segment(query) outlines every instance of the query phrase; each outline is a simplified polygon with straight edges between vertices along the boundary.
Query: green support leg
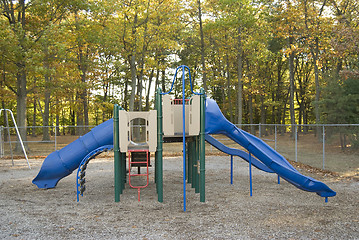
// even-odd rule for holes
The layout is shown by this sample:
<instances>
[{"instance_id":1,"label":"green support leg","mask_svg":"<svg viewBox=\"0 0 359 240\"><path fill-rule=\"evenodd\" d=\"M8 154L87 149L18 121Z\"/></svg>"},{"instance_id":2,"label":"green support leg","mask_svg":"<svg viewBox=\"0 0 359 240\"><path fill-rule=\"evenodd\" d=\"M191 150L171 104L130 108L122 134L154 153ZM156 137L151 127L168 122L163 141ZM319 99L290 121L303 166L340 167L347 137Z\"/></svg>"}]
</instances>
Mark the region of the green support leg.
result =
<instances>
[{"instance_id":1,"label":"green support leg","mask_svg":"<svg viewBox=\"0 0 359 240\"><path fill-rule=\"evenodd\" d=\"M193 140L190 140L188 143L188 183L192 183L193 167Z\"/></svg>"},{"instance_id":2,"label":"green support leg","mask_svg":"<svg viewBox=\"0 0 359 240\"><path fill-rule=\"evenodd\" d=\"M158 194L157 187L158 189L157 180L157 150L155 153L155 158L154 169L154 173L155 177L154 180L156 184L156 191Z\"/></svg>"},{"instance_id":3,"label":"green support leg","mask_svg":"<svg viewBox=\"0 0 359 240\"><path fill-rule=\"evenodd\" d=\"M156 183L157 183L158 200L159 202L163 202L163 131L162 126L163 126L162 105L162 100L161 89L159 88L156 93L156 97L157 115L157 167L156 165L157 169L156 171L157 175L157 179Z\"/></svg>"},{"instance_id":4,"label":"green support leg","mask_svg":"<svg viewBox=\"0 0 359 240\"><path fill-rule=\"evenodd\" d=\"M122 166L121 165L122 169L121 168L122 172L122 176L121 195L122 193L125 188L126 179L127 175L126 170L126 153L119 153L121 154Z\"/></svg>"},{"instance_id":5,"label":"green support leg","mask_svg":"<svg viewBox=\"0 0 359 240\"><path fill-rule=\"evenodd\" d=\"M119 180L118 179L120 187L119 190L121 195L123 193L124 183L123 185L123 180L124 176L123 169L125 167L123 161L123 155L120 151L119 149L119 169L116 171L120 171L119 172L118 176Z\"/></svg>"},{"instance_id":6,"label":"green support leg","mask_svg":"<svg viewBox=\"0 0 359 240\"><path fill-rule=\"evenodd\" d=\"M205 99L204 90L202 87L200 91L201 92L200 111L200 161L200 202L205 202Z\"/></svg>"},{"instance_id":7,"label":"green support leg","mask_svg":"<svg viewBox=\"0 0 359 240\"><path fill-rule=\"evenodd\" d=\"M157 177L158 179L157 173L157 169L158 169L157 167L158 161L157 162L158 157L157 148L155 153L154 168L154 180L156 187L156 192L158 195L158 184ZM157 101L158 103L157 98L158 98L157 91L156 92L155 96L155 100L154 104L155 110L158 110ZM157 120L157 126L158 124L158 118Z\"/></svg>"},{"instance_id":8,"label":"green support leg","mask_svg":"<svg viewBox=\"0 0 359 240\"><path fill-rule=\"evenodd\" d=\"M199 170L198 165L199 161L199 139L200 138L196 137L195 144L195 159L194 171L195 189L195 193L199 193L200 192L199 187L200 182L199 181Z\"/></svg>"},{"instance_id":9,"label":"green support leg","mask_svg":"<svg viewBox=\"0 0 359 240\"><path fill-rule=\"evenodd\" d=\"M114 129L113 133L114 137L114 177L115 199L115 203L120 201L120 194L122 190L121 188L122 186L121 181L122 177L121 170L121 163L119 145L119 124L118 126L119 120L119 108L117 104L114 107Z\"/></svg>"}]
</instances>

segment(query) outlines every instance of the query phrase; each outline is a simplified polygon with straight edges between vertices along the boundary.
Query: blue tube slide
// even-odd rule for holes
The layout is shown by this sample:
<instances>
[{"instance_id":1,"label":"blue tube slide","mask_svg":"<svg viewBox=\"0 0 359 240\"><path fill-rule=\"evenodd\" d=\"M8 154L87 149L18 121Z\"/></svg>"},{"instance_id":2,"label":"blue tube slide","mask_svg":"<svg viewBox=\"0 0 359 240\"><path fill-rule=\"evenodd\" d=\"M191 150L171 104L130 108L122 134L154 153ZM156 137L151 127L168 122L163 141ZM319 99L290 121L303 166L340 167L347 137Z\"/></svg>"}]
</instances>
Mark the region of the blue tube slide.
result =
<instances>
[{"instance_id":1,"label":"blue tube slide","mask_svg":"<svg viewBox=\"0 0 359 240\"><path fill-rule=\"evenodd\" d=\"M60 150L58 150L48 155L45 159L37 176L33 179L32 183L38 186L38 188L54 188L61 179L71 174L74 170L78 168L80 164L84 157L92 151L102 146L109 145L113 145L113 118L93 128L90 132L89 132L71 143Z\"/></svg>"},{"instance_id":2,"label":"blue tube slide","mask_svg":"<svg viewBox=\"0 0 359 240\"><path fill-rule=\"evenodd\" d=\"M282 156L263 141L260 139L238 128L232 123L225 118L216 102L214 100L207 98L206 103L206 134L223 134L227 136L249 151L251 153L259 160L270 169L276 173L281 177L301 190L312 192L316 192L320 197L332 197L336 195L336 192L329 188L326 184L307 176L305 176L300 173Z\"/></svg>"}]
</instances>

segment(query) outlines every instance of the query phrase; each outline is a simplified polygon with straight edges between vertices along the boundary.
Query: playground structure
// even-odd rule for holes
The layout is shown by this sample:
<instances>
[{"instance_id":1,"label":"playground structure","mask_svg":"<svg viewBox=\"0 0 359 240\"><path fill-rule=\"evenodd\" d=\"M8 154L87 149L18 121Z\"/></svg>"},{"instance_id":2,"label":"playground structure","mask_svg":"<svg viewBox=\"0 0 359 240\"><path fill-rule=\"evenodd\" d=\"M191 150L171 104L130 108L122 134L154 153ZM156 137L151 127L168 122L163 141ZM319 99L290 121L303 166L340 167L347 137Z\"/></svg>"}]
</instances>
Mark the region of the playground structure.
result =
<instances>
[{"instance_id":1,"label":"playground structure","mask_svg":"<svg viewBox=\"0 0 359 240\"><path fill-rule=\"evenodd\" d=\"M176 69L175 77L172 83L170 91L162 94L161 89L157 90L155 98L155 110L152 112L157 112L157 145L150 144L151 139L155 139L154 133L155 131L154 120L145 119L146 125L150 130L145 129L144 131L147 139L146 144L132 146L137 153L142 152L146 152L147 159L141 162L146 162L145 166L147 170L145 174L141 174L131 175L131 167L135 164L141 164L135 157L133 150L128 150L128 158L129 172L128 177L130 186L138 189L138 200L140 200L140 189L148 186L148 174L149 152L146 147L148 144L149 148L156 147L155 156L155 180L158 197L158 202L163 202L163 142L183 142L183 195L184 211L186 211L186 180L192 183L192 179L196 179L193 185L200 194L200 201L205 202L205 140L204 136L205 124L205 97L203 88L200 93L194 93L191 81L191 91L194 95L189 99L185 99L184 88L185 90L185 69L187 68L189 75L190 73L188 67L182 66L182 80L183 90L182 99L172 99L168 94L172 91L177 72L180 68ZM139 118L145 113L128 113L130 116L134 114L135 117L126 117L120 116L125 114L123 110L118 111L118 106L114 107L114 140L115 162L115 202L120 201L120 195L123 191L126 180L126 173L125 169L126 163L126 158L124 154L127 150L132 138L131 130L129 129L130 121L136 117ZM147 181L146 185L138 186L131 185L131 176L147 176ZM186 165L190 173L188 179L186 179ZM186 154L186 144L188 144L188 154ZM148 115L151 116L151 110Z\"/></svg>"},{"instance_id":2,"label":"playground structure","mask_svg":"<svg viewBox=\"0 0 359 240\"><path fill-rule=\"evenodd\" d=\"M12 166L14 166L13 152L12 147L12 142L10 136L9 123L8 118L8 114L6 113L10 113L12 120L13 121L17 136L21 145L22 150L27 163L29 169L31 169L31 168L27 155L21 136L12 111L9 109L0 109L0 118L3 111L4 112L6 128L7 130L7 134L9 145L10 152L12 161ZM4 154L4 144L3 133L3 129L1 126L0 131L0 156L1 158Z\"/></svg>"},{"instance_id":3,"label":"playground structure","mask_svg":"<svg viewBox=\"0 0 359 240\"><path fill-rule=\"evenodd\" d=\"M90 132L58 151L52 153L45 159L38 176L32 181L40 188L54 188L60 179L70 174L77 168L77 199L85 192L85 170L90 160L102 152L114 148L114 179L115 201L119 202L127 181L126 161L128 164L128 180L131 187L138 188L138 199L140 199L140 190L149 184L149 177L148 168L150 164L150 152L155 153L155 162L154 166L156 189L159 202L163 202L163 142L183 142L183 207L186 212L186 184L191 183L196 193L200 193L200 201L205 203L205 141L212 145L221 151L231 156L231 166L233 166L233 156L238 156L245 160L249 163L250 186L250 195L252 195L252 165L263 171L278 174L278 182L281 177L301 190L317 193L327 201L328 197L332 197L337 194L323 183L300 173L282 156L260 139L238 128L224 117L216 102L206 97L203 89L198 93L193 91L189 67L181 66L176 69L170 92L164 93L158 88L155 98L155 110L148 112L126 112L115 104L114 111L114 118L107 121L96 127ZM172 91L178 70L182 70L182 99L172 99L168 94ZM249 152L227 147L209 134L223 134L245 148ZM191 90L193 96L189 99L185 99L185 85L186 69L189 77ZM142 176L146 177L146 184L138 186L131 185L131 178ZM146 167L146 173L131 174L131 167ZM136 119L145 123L145 127L138 130L137 137L133 129L136 124ZM142 133L142 141L136 143L141 137Z\"/></svg>"}]
</instances>

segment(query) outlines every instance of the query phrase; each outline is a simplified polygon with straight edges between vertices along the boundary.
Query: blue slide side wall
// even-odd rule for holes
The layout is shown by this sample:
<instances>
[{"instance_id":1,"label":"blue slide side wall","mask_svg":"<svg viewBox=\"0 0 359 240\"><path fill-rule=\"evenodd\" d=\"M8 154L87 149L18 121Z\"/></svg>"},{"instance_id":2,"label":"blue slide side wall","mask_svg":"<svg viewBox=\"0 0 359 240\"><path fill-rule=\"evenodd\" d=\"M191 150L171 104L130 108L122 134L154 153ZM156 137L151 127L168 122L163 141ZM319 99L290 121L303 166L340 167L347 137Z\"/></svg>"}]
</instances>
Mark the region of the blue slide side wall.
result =
<instances>
[{"instance_id":1,"label":"blue slide side wall","mask_svg":"<svg viewBox=\"0 0 359 240\"><path fill-rule=\"evenodd\" d=\"M113 145L113 118L93 128L90 132L89 132L63 148L48 155L44 161L40 170L38 174L32 182L40 188L54 188L57 184L59 180L71 174L79 165L84 157L93 150L105 145Z\"/></svg>"}]
</instances>

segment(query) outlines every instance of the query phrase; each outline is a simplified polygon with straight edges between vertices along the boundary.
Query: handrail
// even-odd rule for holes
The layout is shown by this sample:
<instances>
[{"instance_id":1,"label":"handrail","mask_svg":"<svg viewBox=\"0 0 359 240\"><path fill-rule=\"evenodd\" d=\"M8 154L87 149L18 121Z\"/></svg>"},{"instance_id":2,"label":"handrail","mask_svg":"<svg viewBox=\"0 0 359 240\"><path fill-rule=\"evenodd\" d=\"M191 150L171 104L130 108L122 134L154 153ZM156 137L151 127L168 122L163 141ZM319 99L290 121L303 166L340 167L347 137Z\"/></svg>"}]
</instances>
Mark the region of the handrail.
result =
<instances>
[{"instance_id":1,"label":"handrail","mask_svg":"<svg viewBox=\"0 0 359 240\"><path fill-rule=\"evenodd\" d=\"M189 67L185 65L180 65L182 66L177 67L175 71L175 72L171 86L171 88L168 92L164 93L161 93L161 95L166 95L172 92L175 80L176 80L177 74L179 69L182 68L182 84L184 88L185 82L185 69L187 69L189 74L189 78L191 90L192 93L196 95L203 95L202 93L198 93L193 91L193 86L191 78L191 73ZM184 96L184 91L183 94Z\"/></svg>"}]
</instances>

